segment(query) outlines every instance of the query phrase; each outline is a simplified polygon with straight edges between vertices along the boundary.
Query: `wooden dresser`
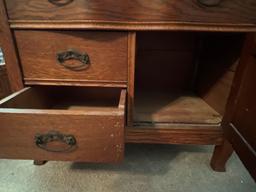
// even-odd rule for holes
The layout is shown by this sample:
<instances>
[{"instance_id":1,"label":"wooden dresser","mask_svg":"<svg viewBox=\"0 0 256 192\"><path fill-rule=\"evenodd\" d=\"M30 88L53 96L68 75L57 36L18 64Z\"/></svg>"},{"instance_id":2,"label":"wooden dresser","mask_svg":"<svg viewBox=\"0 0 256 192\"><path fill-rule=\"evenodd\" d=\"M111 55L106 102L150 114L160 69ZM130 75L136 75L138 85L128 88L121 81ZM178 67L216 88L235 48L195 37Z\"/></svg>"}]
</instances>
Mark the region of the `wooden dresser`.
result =
<instances>
[{"instance_id":1,"label":"wooden dresser","mask_svg":"<svg viewBox=\"0 0 256 192\"><path fill-rule=\"evenodd\" d=\"M205 145L216 145L210 165L217 171L224 171L226 162L234 149L237 153L253 177L256 178L256 115L256 35L256 0L119 0L0 0L0 46L3 50L6 62L6 66L13 94L0 101L0 158L19 159L32 159L38 164L51 160L114 163L122 162L126 143L184 144Z\"/></svg>"}]
</instances>

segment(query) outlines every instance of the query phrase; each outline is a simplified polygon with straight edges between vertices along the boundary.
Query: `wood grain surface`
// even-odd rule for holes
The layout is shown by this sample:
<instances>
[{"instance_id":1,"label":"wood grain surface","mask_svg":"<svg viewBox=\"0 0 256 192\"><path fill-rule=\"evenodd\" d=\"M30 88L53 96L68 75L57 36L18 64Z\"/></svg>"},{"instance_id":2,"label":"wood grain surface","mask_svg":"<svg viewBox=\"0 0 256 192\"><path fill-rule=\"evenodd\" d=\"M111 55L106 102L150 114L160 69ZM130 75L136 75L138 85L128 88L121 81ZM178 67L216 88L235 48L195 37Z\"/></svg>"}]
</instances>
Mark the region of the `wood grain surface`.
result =
<instances>
[{"instance_id":1,"label":"wood grain surface","mask_svg":"<svg viewBox=\"0 0 256 192\"><path fill-rule=\"evenodd\" d=\"M23 83L21 70L19 65L19 61L17 56L16 47L14 43L13 35L9 25L8 22L7 13L6 13L4 0L0 0L0 46L3 52L4 57L6 65L6 72L7 72L10 85L12 92L17 91L23 88L24 87Z\"/></svg>"},{"instance_id":2,"label":"wood grain surface","mask_svg":"<svg viewBox=\"0 0 256 192\"><path fill-rule=\"evenodd\" d=\"M134 123L147 123L151 124L164 123L172 123L195 124L220 124L222 120L222 116L219 114L205 102L199 97L193 94L186 93L176 94L178 95L168 93L156 92L142 92L144 93L137 94L135 99L134 116Z\"/></svg>"},{"instance_id":3,"label":"wood grain surface","mask_svg":"<svg viewBox=\"0 0 256 192\"><path fill-rule=\"evenodd\" d=\"M225 136L232 145L234 149L255 181L256 179L256 169L255 165L256 159L256 134L255 125L256 99L255 101L256 93L255 89L256 73L256 60L255 56L256 50L256 34L248 34L245 41L239 66L238 66L231 92L228 102L227 107L227 112L225 113L223 125Z\"/></svg>"},{"instance_id":4,"label":"wood grain surface","mask_svg":"<svg viewBox=\"0 0 256 192\"><path fill-rule=\"evenodd\" d=\"M62 84L72 85L79 82L84 85L89 84L95 84L99 83L104 84L116 84L126 86L127 82L127 67L128 63L127 58L127 41L127 33L123 32L97 32L75 31L48 31L18 30L14 32L16 40L24 76L25 83L46 84ZM59 63L56 58L57 53L64 52L71 49L75 50L80 53L88 53L90 60L89 68L79 71L74 71L66 68ZM71 61L78 65L80 61Z\"/></svg>"},{"instance_id":5,"label":"wood grain surface","mask_svg":"<svg viewBox=\"0 0 256 192\"><path fill-rule=\"evenodd\" d=\"M8 77L6 71L5 65L1 65L3 66L0 65L0 100L1 99L10 94L11 94L11 91Z\"/></svg>"},{"instance_id":6,"label":"wood grain surface","mask_svg":"<svg viewBox=\"0 0 256 192\"><path fill-rule=\"evenodd\" d=\"M74 107L58 98L57 100L65 104L65 109L56 107L51 108L52 102L48 102L53 98L48 98L50 93L46 89L40 93L33 88L27 88L17 93L12 95L0 102L0 115L1 129L0 154L0 158L23 159L63 160L72 161L97 162L119 162L123 159L124 145L124 108L126 91L119 91L119 97L115 98L117 103L116 107L101 106L98 102L86 103L86 109ZM76 148L69 152L58 152L58 153L46 151L37 147L34 140L36 134L46 134L51 131L57 131L63 134L72 135L76 138L77 144ZM73 102L82 99L76 97L74 93ZM79 92L81 97L86 98L86 94ZM61 91L58 95L64 97ZM104 94L102 98L104 101Z\"/></svg>"},{"instance_id":7,"label":"wood grain surface","mask_svg":"<svg viewBox=\"0 0 256 192\"><path fill-rule=\"evenodd\" d=\"M150 125L152 126L144 125L140 125L133 127L126 127L126 143L146 143L167 144L181 144L214 145L218 145L222 144L223 140L223 131L220 126L209 126L205 125L201 126L199 125L177 124L164 124L160 125Z\"/></svg>"},{"instance_id":8,"label":"wood grain surface","mask_svg":"<svg viewBox=\"0 0 256 192\"><path fill-rule=\"evenodd\" d=\"M168 0L164 1L160 0L149 1L145 0L133 0L135 1L123 0L119 1L113 0L96 0L92 1L76 0L69 4L64 6L57 6L46 0L41 1L33 0L6 0L6 2L9 19L14 20L91 20L114 21L172 21L218 23L231 23L235 24L239 23L250 24L255 24L256 20L256 5L254 0L249 0L245 1L241 0L227 0L222 2L219 6L213 7L205 7L198 3L197 0Z\"/></svg>"}]
</instances>

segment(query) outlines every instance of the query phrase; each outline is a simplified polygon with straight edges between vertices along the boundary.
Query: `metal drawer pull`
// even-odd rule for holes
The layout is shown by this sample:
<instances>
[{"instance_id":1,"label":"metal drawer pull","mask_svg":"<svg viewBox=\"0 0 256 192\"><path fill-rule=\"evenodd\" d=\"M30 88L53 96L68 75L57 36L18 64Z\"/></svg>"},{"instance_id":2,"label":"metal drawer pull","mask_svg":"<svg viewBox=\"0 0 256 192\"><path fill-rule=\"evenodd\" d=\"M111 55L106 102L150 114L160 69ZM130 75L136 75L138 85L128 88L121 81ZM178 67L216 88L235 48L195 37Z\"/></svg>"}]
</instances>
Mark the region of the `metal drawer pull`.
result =
<instances>
[{"instance_id":1,"label":"metal drawer pull","mask_svg":"<svg viewBox=\"0 0 256 192\"><path fill-rule=\"evenodd\" d=\"M73 2L73 0L49 0L47 1L57 6L63 6L69 4Z\"/></svg>"},{"instance_id":2,"label":"metal drawer pull","mask_svg":"<svg viewBox=\"0 0 256 192\"><path fill-rule=\"evenodd\" d=\"M220 5L220 4L222 0L197 0L199 3L205 6L212 7Z\"/></svg>"},{"instance_id":3,"label":"metal drawer pull","mask_svg":"<svg viewBox=\"0 0 256 192\"><path fill-rule=\"evenodd\" d=\"M83 70L89 67L90 62L89 55L86 53L84 53L82 54L74 50L70 49L70 50L63 52L57 53L57 59L59 63L60 64L66 68L71 70L78 71ZM76 65L72 64L67 64L64 62L69 60L76 60L80 62L80 63Z\"/></svg>"},{"instance_id":4,"label":"metal drawer pull","mask_svg":"<svg viewBox=\"0 0 256 192\"><path fill-rule=\"evenodd\" d=\"M35 144L40 148L47 151L52 152L69 152L75 149L76 147L76 142L77 144L75 137L72 135L65 135L61 133L55 131L51 131L46 134L37 134L35 137ZM61 142L61 143L66 145L67 146L63 148L57 147L50 147L48 144L52 142Z\"/></svg>"}]
</instances>

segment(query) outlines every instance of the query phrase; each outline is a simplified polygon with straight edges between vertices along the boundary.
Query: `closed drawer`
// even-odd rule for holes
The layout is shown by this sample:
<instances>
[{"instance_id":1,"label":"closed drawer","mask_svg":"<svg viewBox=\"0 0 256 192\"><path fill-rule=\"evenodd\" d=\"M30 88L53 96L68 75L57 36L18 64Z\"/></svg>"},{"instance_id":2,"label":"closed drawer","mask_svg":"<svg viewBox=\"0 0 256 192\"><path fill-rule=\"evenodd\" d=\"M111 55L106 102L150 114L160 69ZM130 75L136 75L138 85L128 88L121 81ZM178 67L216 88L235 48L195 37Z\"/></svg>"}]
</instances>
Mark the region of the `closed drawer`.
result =
<instances>
[{"instance_id":1,"label":"closed drawer","mask_svg":"<svg viewBox=\"0 0 256 192\"><path fill-rule=\"evenodd\" d=\"M137 1L124 0L120 1L112 0L105 1L99 0L86 1L82 0L62 0L63 5L62 6L54 4L54 0L6 0L8 14L11 21L18 20L28 21L31 20L37 21L48 20L60 20L58 21L69 20L76 21L87 20L92 22L102 21L135 22L145 22L149 21L158 22L171 22L176 21L180 22L219 23L229 23L236 24L240 23L255 24L256 20L256 9L255 0L221 0L220 5L208 7L198 3L198 0L156 0L149 2L146 0L135 0ZM218 0L199 0L205 2L214 2Z\"/></svg>"},{"instance_id":2,"label":"closed drawer","mask_svg":"<svg viewBox=\"0 0 256 192\"><path fill-rule=\"evenodd\" d=\"M54 84L61 85L74 85L78 84L87 85L115 86L120 86L125 87L127 80L127 69L128 63L127 58L128 48L127 33L122 32L70 31L46 31L20 30L16 30L15 34L17 45L24 76L25 83L29 85L34 84L41 84L50 85Z\"/></svg>"},{"instance_id":3,"label":"closed drawer","mask_svg":"<svg viewBox=\"0 0 256 192\"><path fill-rule=\"evenodd\" d=\"M1 134L0 145L0 158L23 159L60 160L67 161L100 162L119 162L123 159L124 143L124 115L125 97L126 91L118 89L96 88L62 87L36 87L32 88L26 88L0 101L0 130Z\"/></svg>"}]
</instances>

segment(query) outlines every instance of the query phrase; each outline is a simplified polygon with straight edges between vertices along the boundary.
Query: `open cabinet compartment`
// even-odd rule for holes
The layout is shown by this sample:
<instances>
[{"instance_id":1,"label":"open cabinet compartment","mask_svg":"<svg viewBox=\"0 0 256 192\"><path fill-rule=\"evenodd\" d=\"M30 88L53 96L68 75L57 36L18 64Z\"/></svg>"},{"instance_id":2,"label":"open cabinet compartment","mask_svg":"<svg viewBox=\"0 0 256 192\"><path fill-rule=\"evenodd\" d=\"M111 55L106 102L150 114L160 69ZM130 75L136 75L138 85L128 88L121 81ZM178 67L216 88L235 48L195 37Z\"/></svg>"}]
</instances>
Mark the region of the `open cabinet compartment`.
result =
<instances>
[{"instance_id":1,"label":"open cabinet compartment","mask_svg":"<svg viewBox=\"0 0 256 192\"><path fill-rule=\"evenodd\" d=\"M42 86L36 86L23 89L0 101L0 123L1 121L0 131L2 135L0 142L0 158L23 159L55 160L93 162L107 162L116 163L122 161L124 154L124 118L126 90L118 88L74 87Z\"/></svg>"},{"instance_id":2,"label":"open cabinet compartment","mask_svg":"<svg viewBox=\"0 0 256 192\"><path fill-rule=\"evenodd\" d=\"M133 124L135 127L144 126L150 127L161 126L171 127L171 125L191 126L207 126L220 127L221 124L236 68L239 61L241 51L244 39L244 34L240 33L206 33L184 32L137 32L135 75L135 90L133 112Z\"/></svg>"}]
</instances>

